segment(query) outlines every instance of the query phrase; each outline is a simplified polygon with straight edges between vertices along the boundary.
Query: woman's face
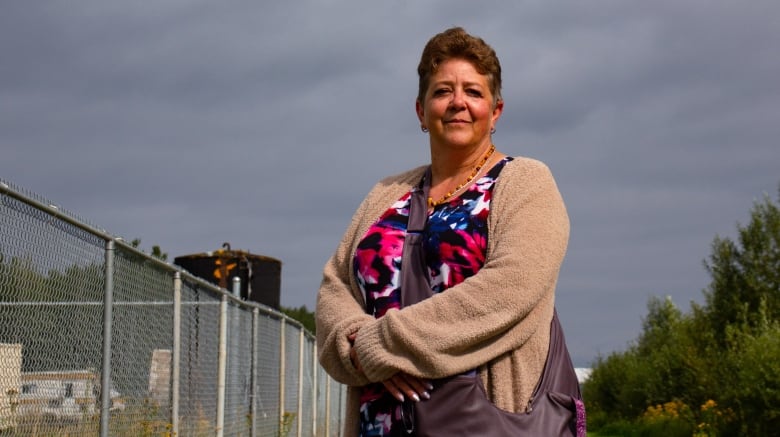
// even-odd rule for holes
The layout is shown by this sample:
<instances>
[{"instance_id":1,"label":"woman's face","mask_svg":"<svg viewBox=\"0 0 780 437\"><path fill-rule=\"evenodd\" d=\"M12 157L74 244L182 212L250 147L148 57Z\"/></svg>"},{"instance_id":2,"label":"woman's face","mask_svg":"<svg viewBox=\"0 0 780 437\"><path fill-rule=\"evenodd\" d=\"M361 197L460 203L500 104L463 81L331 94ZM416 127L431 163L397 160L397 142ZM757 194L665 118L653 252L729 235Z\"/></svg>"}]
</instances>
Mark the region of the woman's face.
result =
<instances>
[{"instance_id":1,"label":"woman's face","mask_svg":"<svg viewBox=\"0 0 780 437\"><path fill-rule=\"evenodd\" d=\"M432 143L452 147L477 147L486 142L490 142L490 132L500 116L503 108L503 102L499 101L494 105L487 76L479 73L470 62L460 59L450 59L440 64L438 70L431 77L423 102L416 102L416 110L422 126L429 129Z\"/></svg>"}]
</instances>

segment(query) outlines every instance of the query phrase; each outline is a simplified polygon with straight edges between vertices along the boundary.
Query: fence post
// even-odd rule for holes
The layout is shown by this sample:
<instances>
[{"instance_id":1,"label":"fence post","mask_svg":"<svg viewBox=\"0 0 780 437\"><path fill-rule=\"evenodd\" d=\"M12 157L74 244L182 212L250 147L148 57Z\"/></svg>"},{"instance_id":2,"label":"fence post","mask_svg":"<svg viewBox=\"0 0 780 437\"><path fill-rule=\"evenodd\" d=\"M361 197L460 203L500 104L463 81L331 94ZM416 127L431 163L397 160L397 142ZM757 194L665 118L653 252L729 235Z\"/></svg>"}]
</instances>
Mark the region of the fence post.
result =
<instances>
[{"instance_id":1,"label":"fence post","mask_svg":"<svg viewBox=\"0 0 780 437\"><path fill-rule=\"evenodd\" d=\"M286 366L285 330L286 322L283 317L280 321L281 324L280 329L280 363L279 386L279 415L278 419L279 435L281 435L282 427L284 426L285 412L285 385L286 372L285 368Z\"/></svg>"},{"instance_id":2,"label":"fence post","mask_svg":"<svg viewBox=\"0 0 780 437\"><path fill-rule=\"evenodd\" d=\"M313 435L317 436L317 429L318 407L319 409L318 400L318 377L317 356L316 341L312 347L312 361L311 365L312 377L312 389L311 393L312 399L312 429Z\"/></svg>"},{"instance_id":3,"label":"fence post","mask_svg":"<svg viewBox=\"0 0 780 437\"><path fill-rule=\"evenodd\" d=\"M297 414L298 420L297 425L297 437L302 437L303 407L303 392L304 370L304 352L305 330L301 327L299 330L299 345L298 380L298 391Z\"/></svg>"},{"instance_id":4,"label":"fence post","mask_svg":"<svg viewBox=\"0 0 780 437\"><path fill-rule=\"evenodd\" d=\"M251 361L250 394L250 408L251 420L250 437L256 437L257 433L256 427L257 421L257 385L259 381L258 374L258 353L259 331L259 309L255 307L252 313L252 332Z\"/></svg>"},{"instance_id":5,"label":"fence post","mask_svg":"<svg viewBox=\"0 0 780 437\"><path fill-rule=\"evenodd\" d=\"M220 305L219 334L219 342L217 396L216 437L222 437L224 434L225 398L226 363L227 355L227 317L228 299L227 295L223 294Z\"/></svg>"},{"instance_id":6,"label":"fence post","mask_svg":"<svg viewBox=\"0 0 780 437\"><path fill-rule=\"evenodd\" d=\"M101 401L100 433L101 437L109 437L109 432L111 397L111 364L113 307L114 271L114 266L115 244L114 240L107 240L105 248L104 309L103 344L103 350L101 382L101 389L100 393Z\"/></svg>"},{"instance_id":7,"label":"fence post","mask_svg":"<svg viewBox=\"0 0 780 437\"><path fill-rule=\"evenodd\" d=\"M331 419L331 379L329 375L328 375L325 382L326 386L325 403L325 437L330 437Z\"/></svg>"},{"instance_id":8,"label":"fence post","mask_svg":"<svg viewBox=\"0 0 780 437\"><path fill-rule=\"evenodd\" d=\"M344 433L344 425L343 420L345 412L344 410L345 402L344 396L345 396L346 389L344 385L340 385L339 388L339 416L338 414L339 420L339 436L343 437Z\"/></svg>"},{"instance_id":9,"label":"fence post","mask_svg":"<svg viewBox=\"0 0 780 437\"><path fill-rule=\"evenodd\" d=\"M171 370L172 374L171 387L171 416L172 436L179 436L179 417L180 387L181 336L182 286L181 275L179 271L174 271L173 292L173 344Z\"/></svg>"},{"instance_id":10,"label":"fence post","mask_svg":"<svg viewBox=\"0 0 780 437\"><path fill-rule=\"evenodd\" d=\"M243 347L242 341L245 337L240 327L241 321L241 316L245 309L243 305L234 300L228 309L230 314L229 318L228 333L226 365L227 365L226 376L226 419L228 426L237 426L236 420L238 419L237 403L237 399L241 398L241 404L249 410L250 406L246 404L247 399L243 399L239 390L243 385L241 382L246 375L240 369L241 364L239 351L247 350ZM232 294L239 301L241 297L241 278L235 275L232 279Z\"/></svg>"}]
</instances>

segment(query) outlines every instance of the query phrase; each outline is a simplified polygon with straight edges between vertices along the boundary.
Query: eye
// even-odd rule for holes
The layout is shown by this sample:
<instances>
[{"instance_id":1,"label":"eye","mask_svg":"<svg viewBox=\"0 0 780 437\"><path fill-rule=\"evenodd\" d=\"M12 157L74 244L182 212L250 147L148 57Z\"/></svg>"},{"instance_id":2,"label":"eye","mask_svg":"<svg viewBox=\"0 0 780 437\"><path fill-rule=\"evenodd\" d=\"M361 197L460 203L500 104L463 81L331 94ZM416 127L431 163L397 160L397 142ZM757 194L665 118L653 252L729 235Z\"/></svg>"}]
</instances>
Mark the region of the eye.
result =
<instances>
[{"instance_id":1,"label":"eye","mask_svg":"<svg viewBox=\"0 0 780 437\"><path fill-rule=\"evenodd\" d=\"M445 95L450 92L449 88L438 88L433 91L433 96L441 96Z\"/></svg>"},{"instance_id":2,"label":"eye","mask_svg":"<svg viewBox=\"0 0 780 437\"><path fill-rule=\"evenodd\" d=\"M471 88L472 89L467 89L466 92L469 95L473 97L482 97L483 95L481 91L480 90Z\"/></svg>"}]
</instances>

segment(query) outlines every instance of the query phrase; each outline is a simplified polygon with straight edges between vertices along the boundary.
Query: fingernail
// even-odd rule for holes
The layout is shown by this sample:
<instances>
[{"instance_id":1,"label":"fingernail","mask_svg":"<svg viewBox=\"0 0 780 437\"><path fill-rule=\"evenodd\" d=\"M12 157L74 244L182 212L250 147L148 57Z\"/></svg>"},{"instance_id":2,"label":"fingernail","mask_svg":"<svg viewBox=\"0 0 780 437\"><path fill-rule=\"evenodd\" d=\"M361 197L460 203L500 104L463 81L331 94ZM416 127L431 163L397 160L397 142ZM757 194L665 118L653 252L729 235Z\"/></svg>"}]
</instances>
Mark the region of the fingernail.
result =
<instances>
[{"instance_id":1,"label":"fingernail","mask_svg":"<svg viewBox=\"0 0 780 437\"><path fill-rule=\"evenodd\" d=\"M424 399L429 400L430 398L430 394L426 391L421 394Z\"/></svg>"},{"instance_id":2,"label":"fingernail","mask_svg":"<svg viewBox=\"0 0 780 437\"><path fill-rule=\"evenodd\" d=\"M412 399L416 402L419 402L420 400L419 396L416 393L412 395Z\"/></svg>"},{"instance_id":3,"label":"fingernail","mask_svg":"<svg viewBox=\"0 0 780 437\"><path fill-rule=\"evenodd\" d=\"M426 388L429 390L433 390L434 388L434 387L431 383L427 383Z\"/></svg>"},{"instance_id":4,"label":"fingernail","mask_svg":"<svg viewBox=\"0 0 780 437\"><path fill-rule=\"evenodd\" d=\"M399 393L397 396L397 398L400 402L404 402L405 400L404 395Z\"/></svg>"}]
</instances>

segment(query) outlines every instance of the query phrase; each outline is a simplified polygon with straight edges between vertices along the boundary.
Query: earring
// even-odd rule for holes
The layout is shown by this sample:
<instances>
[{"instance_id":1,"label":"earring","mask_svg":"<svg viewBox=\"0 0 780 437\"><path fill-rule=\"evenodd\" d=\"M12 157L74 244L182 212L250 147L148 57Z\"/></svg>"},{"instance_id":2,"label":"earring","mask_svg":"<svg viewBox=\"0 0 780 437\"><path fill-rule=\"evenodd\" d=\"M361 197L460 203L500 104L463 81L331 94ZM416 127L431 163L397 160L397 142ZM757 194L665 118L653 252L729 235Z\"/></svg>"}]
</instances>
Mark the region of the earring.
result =
<instances>
[{"instance_id":1,"label":"earring","mask_svg":"<svg viewBox=\"0 0 780 437\"><path fill-rule=\"evenodd\" d=\"M490 131L490 134L495 134L496 130L495 127L492 127Z\"/></svg>"},{"instance_id":2,"label":"earring","mask_svg":"<svg viewBox=\"0 0 780 437\"><path fill-rule=\"evenodd\" d=\"M427 127L423 126L421 126L421 130L422 132L426 133L430 130Z\"/></svg>"}]
</instances>

